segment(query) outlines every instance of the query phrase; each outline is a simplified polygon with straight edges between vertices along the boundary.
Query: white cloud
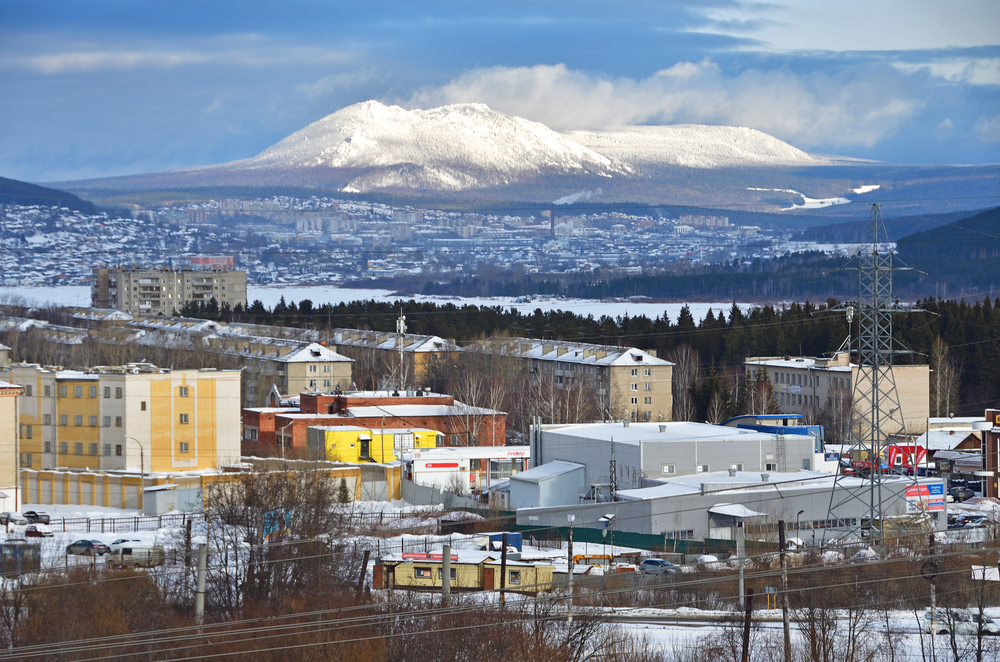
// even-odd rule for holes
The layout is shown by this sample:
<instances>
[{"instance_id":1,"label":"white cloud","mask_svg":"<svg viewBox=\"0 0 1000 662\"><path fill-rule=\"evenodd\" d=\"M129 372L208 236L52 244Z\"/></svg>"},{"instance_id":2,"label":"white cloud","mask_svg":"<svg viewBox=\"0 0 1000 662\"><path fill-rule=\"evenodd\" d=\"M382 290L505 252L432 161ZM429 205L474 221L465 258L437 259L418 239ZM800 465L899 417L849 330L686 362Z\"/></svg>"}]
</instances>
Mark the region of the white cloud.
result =
<instances>
[{"instance_id":1,"label":"white cloud","mask_svg":"<svg viewBox=\"0 0 1000 662\"><path fill-rule=\"evenodd\" d=\"M375 77L370 69L362 69L357 71L345 72L326 76L314 82L301 84L295 87L296 91L303 93L306 98L313 99L329 95L370 82Z\"/></svg>"},{"instance_id":2,"label":"white cloud","mask_svg":"<svg viewBox=\"0 0 1000 662\"><path fill-rule=\"evenodd\" d=\"M13 48L0 56L0 69L21 70L48 75L72 73L89 73L114 70L167 69L193 65L220 64L250 67L276 65L342 63L350 59L345 53L309 46L287 46L273 42L258 35L225 35L182 43L159 44L151 43L126 44L118 48L108 48L98 44L76 44L70 47L42 46L48 51L31 54L13 54Z\"/></svg>"},{"instance_id":3,"label":"white cloud","mask_svg":"<svg viewBox=\"0 0 1000 662\"><path fill-rule=\"evenodd\" d=\"M986 117L982 117L977 120L973 127L974 132L979 139L985 143L993 143L1000 144L1000 115L996 115L990 118Z\"/></svg>"},{"instance_id":4,"label":"white cloud","mask_svg":"<svg viewBox=\"0 0 1000 662\"><path fill-rule=\"evenodd\" d=\"M921 63L911 63L895 62L894 66L903 71L910 73L918 71L925 71L934 76L954 82L959 82L977 85L1000 85L1000 58L947 58Z\"/></svg>"},{"instance_id":5,"label":"white cloud","mask_svg":"<svg viewBox=\"0 0 1000 662\"><path fill-rule=\"evenodd\" d=\"M887 81L877 72L860 72L857 76L814 73L802 76L783 70L773 71L748 70L734 76L728 76L709 60L680 63L644 79L598 77L570 69L561 64L514 68L500 67L472 70L440 88L426 89L412 96L405 105L424 108L451 103L482 102L497 110L531 119L560 130L598 128L643 124L703 124L741 126L757 129L803 148L853 146L872 147L913 117L922 104L906 95L895 81Z\"/></svg>"}]
</instances>

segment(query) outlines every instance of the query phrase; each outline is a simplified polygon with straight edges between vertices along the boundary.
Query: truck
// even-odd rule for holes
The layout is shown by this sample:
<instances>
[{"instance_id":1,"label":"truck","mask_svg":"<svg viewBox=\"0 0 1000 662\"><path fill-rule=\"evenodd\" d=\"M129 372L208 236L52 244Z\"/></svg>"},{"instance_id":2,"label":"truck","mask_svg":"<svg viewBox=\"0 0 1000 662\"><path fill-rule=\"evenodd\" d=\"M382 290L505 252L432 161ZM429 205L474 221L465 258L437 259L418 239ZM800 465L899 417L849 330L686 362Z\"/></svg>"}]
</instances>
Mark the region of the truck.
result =
<instances>
[{"instance_id":1,"label":"truck","mask_svg":"<svg viewBox=\"0 0 1000 662\"><path fill-rule=\"evenodd\" d=\"M123 544L117 551L111 553L106 562L119 568L126 567L152 567L165 565L165 551L162 545Z\"/></svg>"}]
</instances>

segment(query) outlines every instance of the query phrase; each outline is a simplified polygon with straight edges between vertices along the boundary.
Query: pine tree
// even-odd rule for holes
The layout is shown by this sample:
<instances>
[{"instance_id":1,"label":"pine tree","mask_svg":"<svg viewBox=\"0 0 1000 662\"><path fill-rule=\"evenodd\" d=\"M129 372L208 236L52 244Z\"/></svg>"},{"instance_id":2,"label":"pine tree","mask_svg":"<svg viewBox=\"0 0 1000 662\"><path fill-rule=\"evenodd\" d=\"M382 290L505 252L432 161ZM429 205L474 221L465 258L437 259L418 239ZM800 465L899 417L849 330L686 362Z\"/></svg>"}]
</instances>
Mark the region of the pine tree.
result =
<instances>
[{"instance_id":1,"label":"pine tree","mask_svg":"<svg viewBox=\"0 0 1000 662\"><path fill-rule=\"evenodd\" d=\"M337 502L341 504L346 504L352 502L347 483L346 478L342 477L337 492Z\"/></svg>"}]
</instances>

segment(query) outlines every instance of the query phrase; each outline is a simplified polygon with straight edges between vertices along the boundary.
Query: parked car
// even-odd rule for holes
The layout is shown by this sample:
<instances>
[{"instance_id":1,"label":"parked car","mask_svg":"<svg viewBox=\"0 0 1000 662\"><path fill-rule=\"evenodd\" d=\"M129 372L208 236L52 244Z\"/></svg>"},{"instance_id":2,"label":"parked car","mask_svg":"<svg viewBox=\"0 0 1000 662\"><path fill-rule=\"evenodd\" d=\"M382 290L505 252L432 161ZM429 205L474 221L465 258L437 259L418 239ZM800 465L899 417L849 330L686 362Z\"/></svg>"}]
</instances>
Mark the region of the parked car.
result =
<instances>
[{"instance_id":1,"label":"parked car","mask_svg":"<svg viewBox=\"0 0 1000 662\"><path fill-rule=\"evenodd\" d=\"M23 513L24 518L28 520L28 522L33 523L50 524L50 517L48 513L37 511L27 511Z\"/></svg>"},{"instance_id":2,"label":"parked car","mask_svg":"<svg viewBox=\"0 0 1000 662\"><path fill-rule=\"evenodd\" d=\"M103 555L109 551L108 546L101 542L96 540L79 540L67 546L66 551L67 555Z\"/></svg>"},{"instance_id":3,"label":"parked car","mask_svg":"<svg viewBox=\"0 0 1000 662\"><path fill-rule=\"evenodd\" d=\"M50 527L44 524L38 523L40 524L29 524L26 528L24 535L26 537L52 537L53 533Z\"/></svg>"},{"instance_id":4,"label":"parked car","mask_svg":"<svg viewBox=\"0 0 1000 662\"><path fill-rule=\"evenodd\" d=\"M966 609L937 609L933 625L934 634L949 634L953 632L959 635L977 635L981 626L983 634L989 636L1000 636L1000 628L990 618L975 611ZM928 606L925 610L923 630L928 633L932 633L931 610Z\"/></svg>"},{"instance_id":5,"label":"parked car","mask_svg":"<svg viewBox=\"0 0 1000 662\"><path fill-rule=\"evenodd\" d=\"M662 574L676 574L679 570L675 564L665 560L656 558L648 558L639 563L639 571L644 573L657 575Z\"/></svg>"},{"instance_id":6,"label":"parked car","mask_svg":"<svg viewBox=\"0 0 1000 662\"><path fill-rule=\"evenodd\" d=\"M160 545L130 544L126 543L110 554L107 562L118 567L152 567L164 565L165 561L165 549Z\"/></svg>"},{"instance_id":7,"label":"parked car","mask_svg":"<svg viewBox=\"0 0 1000 662\"><path fill-rule=\"evenodd\" d=\"M136 545L140 545L142 541L132 538L119 538L111 543L109 546L109 552L113 554L119 551L120 547L124 544L134 543Z\"/></svg>"},{"instance_id":8,"label":"parked car","mask_svg":"<svg viewBox=\"0 0 1000 662\"><path fill-rule=\"evenodd\" d=\"M954 487L950 489L949 493L953 498L955 503L967 500L974 496L974 492L970 489L966 487Z\"/></svg>"},{"instance_id":9,"label":"parked car","mask_svg":"<svg viewBox=\"0 0 1000 662\"><path fill-rule=\"evenodd\" d=\"M28 524L28 520L18 513L14 512L0 512L0 525L7 525L8 523L18 525L24 525Z\"/></svg>"}]
</instances>

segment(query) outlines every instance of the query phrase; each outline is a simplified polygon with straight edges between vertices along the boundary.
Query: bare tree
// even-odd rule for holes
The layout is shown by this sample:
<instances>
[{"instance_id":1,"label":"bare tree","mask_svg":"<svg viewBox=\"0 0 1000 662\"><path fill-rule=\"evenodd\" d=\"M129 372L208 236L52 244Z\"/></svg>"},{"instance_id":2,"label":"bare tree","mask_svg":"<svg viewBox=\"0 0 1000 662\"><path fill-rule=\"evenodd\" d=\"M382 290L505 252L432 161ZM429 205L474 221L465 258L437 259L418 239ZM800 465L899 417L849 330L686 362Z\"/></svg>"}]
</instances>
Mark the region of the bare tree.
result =
<instances>
[{"instance_id":1,"label":"bare tree","mask_svg":"<svg viewBox=\"0 0 1000 662\"><path fill-rule=\"evenodd\" d=\"M672 418L676 421L689 421L693 419L695 414L695 405L692 392L692 388L700 376L700 368L698 352L687 345L680 345L672 350L668 355L667 359L675 364L672 370L672 385L673 405Z\"/></svg>"},{"instance_id":2,"label":"bare tree","mask_svg":"<svg viewBox=\"0 0 1000 662\"><path fill-rule=\"evenodd\" d=\"M939 335L933 342L930 358L931 379L930 384L930 408L932 416L941 417L946 417L959 407L959 396L960 370L949 357L949 348Z\"/></svg>"}]
</instances>

